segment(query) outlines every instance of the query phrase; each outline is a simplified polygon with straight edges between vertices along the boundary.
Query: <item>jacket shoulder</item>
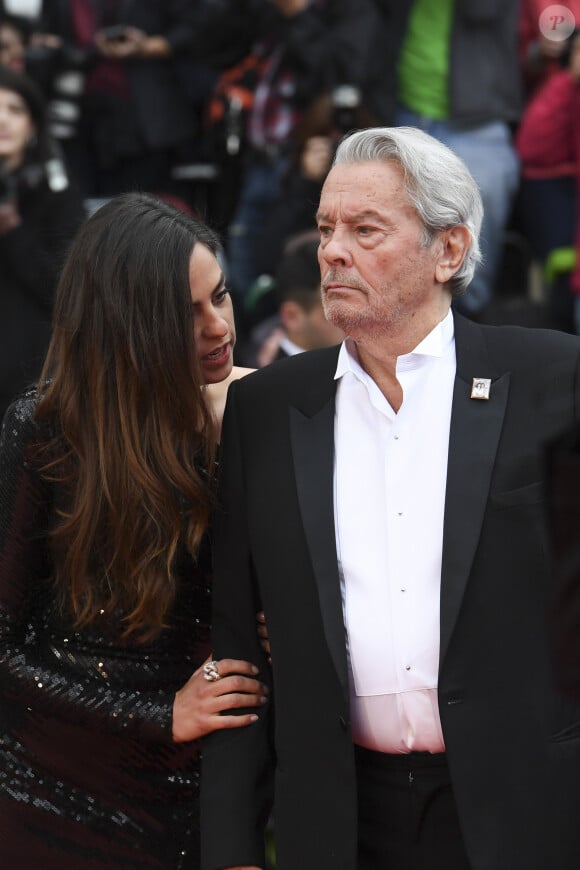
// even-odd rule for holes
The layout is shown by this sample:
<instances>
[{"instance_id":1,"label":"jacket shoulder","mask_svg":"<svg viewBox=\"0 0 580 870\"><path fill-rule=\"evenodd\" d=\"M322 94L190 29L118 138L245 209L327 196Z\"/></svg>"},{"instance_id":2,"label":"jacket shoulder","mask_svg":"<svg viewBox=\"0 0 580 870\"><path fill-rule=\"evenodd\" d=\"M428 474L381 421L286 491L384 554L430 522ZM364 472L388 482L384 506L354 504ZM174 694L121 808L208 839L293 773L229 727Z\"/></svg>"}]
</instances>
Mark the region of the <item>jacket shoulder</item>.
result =
<instances>
[{"instance_id":1,"label":"jacket shoulder","mask_svg":"<svg viewBox=\"0 0 580 870\"><path fill-rule=\"evenodd\" d=\"M516 363L526 364L533 360L538 364L540 360L554 361L566 359L575 360L580 356L580 337L555 330L513 326L482 326L485 341L490 351L500 353L509 357Z\"/></svg>"},{"instance_id":2,"label":"jacket shoulder","mask_svg":"<svg viewBox=\"0 0 580 870\"><path fill-rule=\"evenodd\" d=\"M240 390L249 391L280 390L294 386L301 386L310 379L322 380L334 377L340 346L308 351L293 356L278 360L263 368L243 378L239 383Z\"/></svg>"}]
</instances>

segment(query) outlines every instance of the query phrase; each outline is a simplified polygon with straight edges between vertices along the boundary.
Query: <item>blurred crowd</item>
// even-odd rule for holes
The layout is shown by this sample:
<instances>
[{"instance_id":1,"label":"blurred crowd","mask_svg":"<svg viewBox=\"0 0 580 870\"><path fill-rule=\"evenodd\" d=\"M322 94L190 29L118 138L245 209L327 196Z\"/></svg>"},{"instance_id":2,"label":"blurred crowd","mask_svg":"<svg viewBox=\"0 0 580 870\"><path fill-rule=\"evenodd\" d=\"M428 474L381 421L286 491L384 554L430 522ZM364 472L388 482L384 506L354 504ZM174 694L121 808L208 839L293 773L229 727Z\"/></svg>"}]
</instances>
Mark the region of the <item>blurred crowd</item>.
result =
<instances>
[{"instance_id":1,"label":"blurred crowd","mask_svg":"<svg viewBox=\"0 0 580 870\"><path fill-rule=\"evenodd\" d=\"M237 353L243 364L264 365L283 355L341 340L323 319L317 292L315 213L319 192L338 140L348 130L373 125L418 125L451 147L465 161L480 186L484 203L483 262L466 294L454 303L462 313L484 322L517 322L579 332L578 203L580 56L580 0L554 5L542 0L3 0L0 4L0 398L1 406L34 376L45 349L52 293L62 255L84 215L114 194L133 188L152 192L204 217L219 233L241 339Z\"/></svg>"}]
</instances>

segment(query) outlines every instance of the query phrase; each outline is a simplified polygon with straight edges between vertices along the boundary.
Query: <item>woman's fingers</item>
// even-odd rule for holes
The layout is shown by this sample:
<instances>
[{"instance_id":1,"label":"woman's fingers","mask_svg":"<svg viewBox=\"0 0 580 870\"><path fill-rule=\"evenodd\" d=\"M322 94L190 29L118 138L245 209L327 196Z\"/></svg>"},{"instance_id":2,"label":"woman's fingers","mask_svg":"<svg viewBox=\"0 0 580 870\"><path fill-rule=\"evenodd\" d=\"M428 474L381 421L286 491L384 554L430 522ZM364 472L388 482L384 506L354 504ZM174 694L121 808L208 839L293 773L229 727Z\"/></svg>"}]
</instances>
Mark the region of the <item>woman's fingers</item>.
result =
<instances>
[{"instance_id":1,"label":"woman's fingers","mask_svg":"<svg viewBox=\"0 0 580 870\"><path fill-rule=\"evenodd\" d=\"M209 686L211 693L217 696L232 693L263 694L268 692L268 688L256 678L244 677L240 675L235 675L222 678L210 684Z\"/></svg>"},{"instance_id":2,"label":"woman's fingers","mask_svg":"<svg viewBox=\"0 0 580 870\"><path fill-rule=\"evenodd\" d=\"M217 696L213 699L212 712L219 712L233 710L240 708L259 707L263 705L267 702L267 694L251 694L230 693L225 695Z\"/></svg>"},{"instance_id":3,"label":"woman's fingers","mask_svg":"<svg viewBox=\"0 0 580 870\"><path fill-rule=\"evenodd\" d=\"M249 662L241 660L227 659L222 659L215 662L220 679L229 674L248 674L255 675L260 671L256 666Z\"/></svg>"},{"instance_id":4,"label":"woman's fingers","mask_svg":"<svg viewBox=\"0 0 580 870\"><path fill-rule=\"evenodd\" d=\"M247 708L258 708L266 703L269 690L267 686L257 679L258 668L250 662L234 659L224 659L216 660L208 658L175 695L173 711L173 739L178 742L196 739L216 729L240 727L251 724L258 719L256 713L247 712ZM221 715L227 711L244 710L237 715Z\"/></svg>"},{"instance_id":5,"label":"woman's fingers","mask_svg":"<svg viewBox=\"0 0 580 870\"><path fill-rule=\"evenodd\" d=\"M210 731L243 727L250 725L258 721L259 718L257 714L242 714L240 715L217 715L212 719L211 726L208 730Z\"/></svg>"},{"instance_id":6,"label":"woman's fingers","mask_svg":"<svg viewBox=\"0 0 580 870\"><path fill-rule=\"evenodd\" d=\"M270 647L268 631L265 614L262 610L256 614L257 628L257 632L260 639L260 644L267 655L270 656L271 651ZM271 664L271 660L269 657L269 661Z\"/></svg>"}]
</instances>

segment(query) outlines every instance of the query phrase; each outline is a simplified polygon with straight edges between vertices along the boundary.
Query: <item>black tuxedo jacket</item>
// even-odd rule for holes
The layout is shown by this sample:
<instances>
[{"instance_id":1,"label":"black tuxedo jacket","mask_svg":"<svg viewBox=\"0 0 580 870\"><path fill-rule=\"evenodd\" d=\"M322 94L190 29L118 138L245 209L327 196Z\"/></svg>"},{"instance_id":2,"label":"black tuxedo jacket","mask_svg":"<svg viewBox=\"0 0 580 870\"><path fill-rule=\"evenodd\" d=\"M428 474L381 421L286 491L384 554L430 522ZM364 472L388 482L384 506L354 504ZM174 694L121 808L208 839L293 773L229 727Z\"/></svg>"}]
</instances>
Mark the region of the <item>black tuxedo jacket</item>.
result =
<instances>
[{"instance_id":1,"label":"black tuxedo jacket","mask_svg":"<svg viewBox=\"0 0 580 870\"><path fill-rule=\"evenodd\" d=\"M573 430L566 431L549 444L546 453L546 492L549 539L551 553L553 584L550 614L551 641L556 682L564 692L580 699L580 427L576 426Z\"/></svg>"},{"instance_id":2,"label":"black tuxedo jacket","mask_svg":"<svg viewBox=\"0 0 580 870\"><path fill-rule=\"evenodd\" d=\"M580 853L572 840L580 818L580 706L559 696L552 688L545 617L549 578L543 511L542 452L545 441L577 419L580 406L580 341L556 332L506 327L483 327L455 317L457 365L450 435L442 562L439 697L442 726L464 838L474 870L578 870ZM302 354L236 382L231 388L224 423L221 515L216 528L214 610L214 656L247 659L261 664L261 676L272 683L272 698L256 724L242 730L216 732L204 742L202 783L202 868L209 870L238 864L263 866L262 827L274 786L277 870L356 870L356 781L350 725L345 635L336 555L333 504L333 450L337 348ZM260 607L266 612L272 651L271 675L256 638L255 613ZM470 399L473 378L492 378L489 401Z\"/></svg>"}]
</instances>

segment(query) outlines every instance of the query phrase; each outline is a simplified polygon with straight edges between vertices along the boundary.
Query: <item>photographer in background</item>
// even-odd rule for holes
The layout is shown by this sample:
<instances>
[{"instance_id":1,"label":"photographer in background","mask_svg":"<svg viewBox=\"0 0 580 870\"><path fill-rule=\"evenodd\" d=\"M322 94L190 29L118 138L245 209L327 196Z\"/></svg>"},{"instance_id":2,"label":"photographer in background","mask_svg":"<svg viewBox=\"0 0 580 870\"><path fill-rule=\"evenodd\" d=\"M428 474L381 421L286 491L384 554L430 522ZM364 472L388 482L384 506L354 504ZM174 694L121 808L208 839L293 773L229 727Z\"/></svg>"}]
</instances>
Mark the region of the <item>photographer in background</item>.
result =
<instances>
[{"instance_id":1,"label":"photographer in background","mask_svg":"<svg viewBox=\"0 0 580 870\"><path fill-rule=\"evenodd\" d=\"M107 197L123 191L137 189L169 193L171 169L175 161L191 148L194 129L192 117L175 65L189 51L194 39L198 3L193 0L99 0L55 0L43 9L36 41L59 46L55 53L56 68L51 95L51 112L74 162L74 170L89 197ZM73 112L75 119L74 130L63 129Z\"/></svg>"},{"instance_id":2,"label":"photographer in background","mask_svg":"<svg viewBox=\"0 0 580 870\"><path fill-rule=\"evenodd\" d=\"M38 376L48 343L53 293L65 249L84 217L82 198L69 182L66 170L47 134L43 101L33 82L22 74L0 67L0 418L15 394Z\"/></svg>"},{"instance_id":3,"label":"photographer in background","mask_svg":"<svg viewBox=\"0 0 580 870\"><path fill-rule=\"evenodd\" d=\"M290 161L288 169L281 181L281 193L268 212L262 232L262 242L255 256L258 273L274 275L288 239L301 233L316 229L315 215L323 183L330 168L338 141L347 133L354 129L371 125L371 118L363 103L361 90L352 84L344 83L321 95L304 114L295 132L295 146L290 152Z\"/></svg>"},{"instance_id":4,"label":"photographer in background","mask_svg":"<svg viewBox=\"0 0 580 870\"><path fill-rule=\"evenodd\" d=\"M245 366L263 365L255 355L255 351L269 335L268 323L276 323L278 311L276 293L269 292L275 281L275 277L290 241L303 234L317 233L315 216L322 186L332 163L337 143L349 131L369 126L371 119L359 88L349 83L344 83L320 95L305 112L296 126L293 143L288 152L288 167L281 179L279 194L265 211L260 243L255 250L254 261L258 277L243 298L243 304L237 313L238 331L248 338L249 355L239 357Z\"/></svg>"}]
</instances>

